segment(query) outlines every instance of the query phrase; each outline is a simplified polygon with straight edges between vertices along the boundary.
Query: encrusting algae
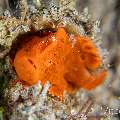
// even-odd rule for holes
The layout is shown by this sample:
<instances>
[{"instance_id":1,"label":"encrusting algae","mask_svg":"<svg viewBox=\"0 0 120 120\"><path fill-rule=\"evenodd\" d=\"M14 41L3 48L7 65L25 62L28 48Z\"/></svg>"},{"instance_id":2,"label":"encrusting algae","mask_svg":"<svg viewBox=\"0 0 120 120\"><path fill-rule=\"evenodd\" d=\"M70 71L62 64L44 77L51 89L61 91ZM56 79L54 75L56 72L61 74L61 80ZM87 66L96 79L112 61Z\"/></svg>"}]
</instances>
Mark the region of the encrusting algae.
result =
<instances>
[{"instance_id":1,"label":"encrusting algae","mask_svg":"<svg viewBox=\"0 0 120 120\"><path fill-rule=\"evenodd\" d=\"M49 35L41 37L37 36L32 36L27 43L24 44L21 49L16 52L15 58L13 63L19 79L29 85L31 85L35 84L40 80L43 85L48 80L51 84L51 86L48 92L54 96L57 96L63 99L64 94L65 90L68 93L72 93L78 89L81 88L90 89L94 88L100 84L105 78L106 74L106 71L102 71L96 72L96 70L100 67L101 63L101 59L98 51L96 47L90 39L84 36L75 36L71 37L75 39L75 43L73 47L68 34L63 27L59 27L56 33L49 32Z\"/></svg>"}]
</instances>

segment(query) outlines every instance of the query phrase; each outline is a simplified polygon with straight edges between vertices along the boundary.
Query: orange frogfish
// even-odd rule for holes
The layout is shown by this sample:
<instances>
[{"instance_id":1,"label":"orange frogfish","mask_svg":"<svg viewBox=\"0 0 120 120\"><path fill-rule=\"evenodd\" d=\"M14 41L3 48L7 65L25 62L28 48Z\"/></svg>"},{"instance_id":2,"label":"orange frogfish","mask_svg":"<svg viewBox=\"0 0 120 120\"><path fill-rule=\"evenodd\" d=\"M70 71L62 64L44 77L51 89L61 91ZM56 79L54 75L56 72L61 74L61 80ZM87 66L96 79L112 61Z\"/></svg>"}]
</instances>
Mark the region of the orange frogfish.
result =
<instances>
[{"instance_id":1,"label":"orange frogfish","mask_svg":"<svg viewBox=\"0 0 120 120\"><path fill-rule=\"evenodd\" d=\"M49 93L54 96L56 96L62 99L64 98L64 94L65 90L68 93L72 93L81 88L83 88L89 90L96 87L97 86L102 83L102 82L105 78L106 74L106 70L102 70L98 72L96 72L100 66L102 61L98 50L90 38L83 36L75 35L71 38L75 41L74 46L73 46L69 36L65 29L61 27L59 27L57 31L43 37L36 36L32 36L32 38L22 45L22 48L17 51L14 59L13 62L14 67L17 74L18 78L20 81L25 82L29 85L31 85L36 84L39 80L43 86L47 80L51 83L51 87L49 89Z\"/></svg>"}]
</instances>

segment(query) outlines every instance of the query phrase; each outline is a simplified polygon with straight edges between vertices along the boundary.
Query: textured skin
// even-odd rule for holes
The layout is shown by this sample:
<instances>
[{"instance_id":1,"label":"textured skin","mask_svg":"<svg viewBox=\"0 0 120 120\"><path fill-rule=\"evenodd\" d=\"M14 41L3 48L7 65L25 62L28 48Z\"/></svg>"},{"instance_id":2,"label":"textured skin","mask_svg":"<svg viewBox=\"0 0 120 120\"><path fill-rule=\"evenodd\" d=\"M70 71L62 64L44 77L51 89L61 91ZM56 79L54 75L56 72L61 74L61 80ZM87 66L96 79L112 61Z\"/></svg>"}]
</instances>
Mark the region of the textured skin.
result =
<instances>
[{"instance_id":1,"label":"textured skin","mask_svg":"<svg viewBox=\"0 0 120 120\"><path fill-rule=\"evenodd\" d=\"M35 36L33 36L31 40L25 44L23 46L20 50L16 53L14 61L14 66L19 79L25 82L30 85L31 85L35 84L39 79L44 85L47 80L50 81L51 85L50 90L49 88L49 93L62 99L65 91L69 93L73 93L75 91L80 88L90 89L94 88L100 84L104 79L106 75L106 71L100 71L98 74L96 71L99 67L101 63L101 59L98 51L96 47L89 38L82 36L73 36L76 41L76 43L74 47L73 48L71 42L69 41L69 37L64 29L65 28L58 28L57 32L42 38Z\"/></svg>"}]
</instances>

